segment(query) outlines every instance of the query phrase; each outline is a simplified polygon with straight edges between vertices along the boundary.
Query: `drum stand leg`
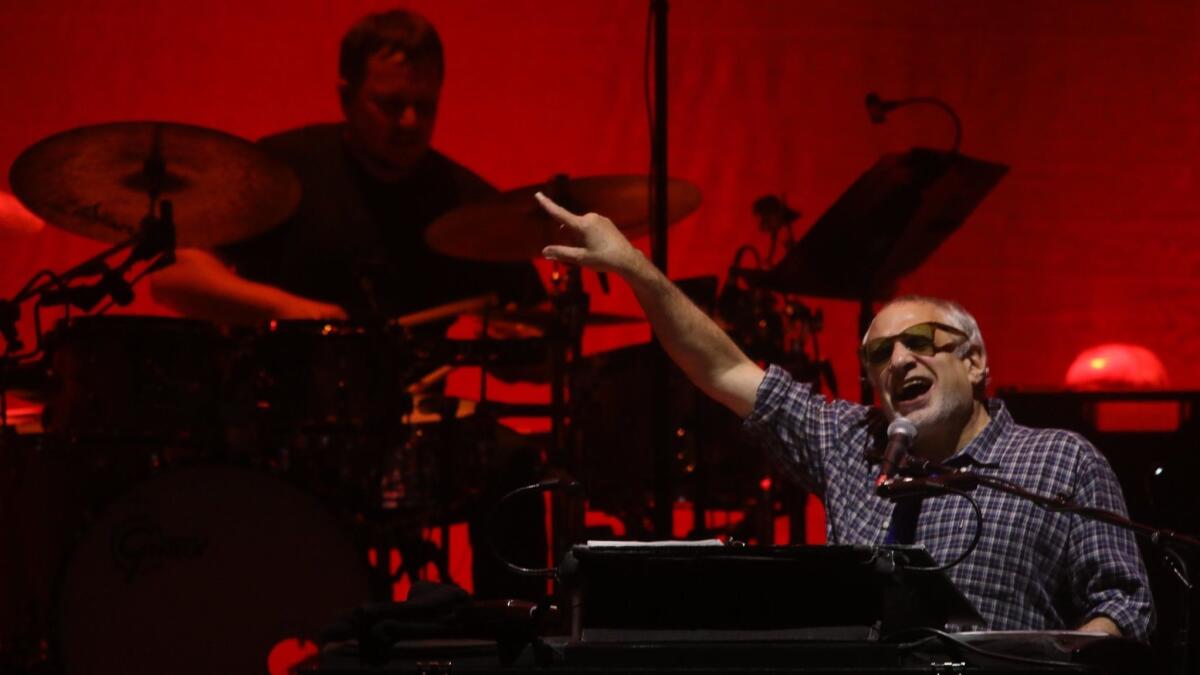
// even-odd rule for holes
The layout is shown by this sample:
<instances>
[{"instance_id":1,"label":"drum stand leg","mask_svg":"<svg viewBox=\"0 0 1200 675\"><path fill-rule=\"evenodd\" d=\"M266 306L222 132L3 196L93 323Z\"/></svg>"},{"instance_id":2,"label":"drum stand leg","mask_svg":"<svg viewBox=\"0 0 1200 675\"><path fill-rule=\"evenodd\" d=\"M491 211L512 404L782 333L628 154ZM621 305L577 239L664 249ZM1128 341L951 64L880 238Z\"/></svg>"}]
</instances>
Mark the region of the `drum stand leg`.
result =
<instances>
[{"instance_id":1,"label":"drum stand leg","mask_svg":"<svg viewBox=\"0 0 1200 675\"><path fill-rule=\"evenodd\" d=\"M442 583L454 583L450 574L447 549L423 538L420 526L407 523L402 525L386 526L371 533L368 547L376 551L376 564L370 568L368 581L370 600L374 602L390 602L394 600L394 585L407 576L410 583L417 582L428 565L432 563ZM395 571L391 571L390 558L392 549L398 551L400 563Z\"/></svg>"}]
</instances>

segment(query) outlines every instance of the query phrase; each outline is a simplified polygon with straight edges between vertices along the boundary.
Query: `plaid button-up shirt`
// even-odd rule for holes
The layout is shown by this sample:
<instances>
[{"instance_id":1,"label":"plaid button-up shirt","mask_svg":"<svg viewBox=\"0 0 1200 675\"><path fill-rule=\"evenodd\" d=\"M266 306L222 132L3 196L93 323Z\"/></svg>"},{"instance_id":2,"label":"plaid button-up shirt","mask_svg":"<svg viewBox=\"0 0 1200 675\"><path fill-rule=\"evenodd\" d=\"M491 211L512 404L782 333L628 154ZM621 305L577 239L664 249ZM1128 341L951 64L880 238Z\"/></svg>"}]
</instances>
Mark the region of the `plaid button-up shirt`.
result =
<instances>
[{"instance_id":1,"label":"plaid button-up shirt","mask_svg":"<svg viewBox=\"0 0 1200 675\"><path fill-rule=\"evenodd\" d=\"M1126 636L1146 641L1154 620L1147 575L1132 533L1072 514L1052 513L1025 500L983 487L972 493L985 518L978 548L947 573L993 630L1074 628L1101 614L1113 620ZM883 545L894 504L875 495L874 480L880 470L870 451L881 446L885 425L880 410L841 400L830 401L772 365L758 391L756 403L745 425L782 467L823 500L827 514L828 543ZM1080 503L1124 514L1126 509L1119 485L1106 459L1083 437L1068 431L1028 428L1015 424L1000 400L990 400L991 421L980 434L945 463L1001 478L1043 495L1069 495ZM955 495L924 498L916 526L915 543L924 545L938 563L950 562L966 549L974 535L978 519L966 500Z\"/></svg>"}]
</instances>

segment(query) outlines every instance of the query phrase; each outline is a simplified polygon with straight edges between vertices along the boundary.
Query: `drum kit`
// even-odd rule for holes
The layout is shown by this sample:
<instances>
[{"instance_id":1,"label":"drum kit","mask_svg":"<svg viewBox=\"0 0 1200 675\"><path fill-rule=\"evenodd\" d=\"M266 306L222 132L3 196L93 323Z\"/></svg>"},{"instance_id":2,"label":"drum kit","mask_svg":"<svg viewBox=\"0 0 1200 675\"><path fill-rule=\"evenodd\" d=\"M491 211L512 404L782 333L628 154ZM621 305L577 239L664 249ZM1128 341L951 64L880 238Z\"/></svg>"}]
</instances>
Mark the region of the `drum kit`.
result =
<instances>
[{"instance_id":1,"label":"drum kit","mask_svg":"<svg viewBox=\"0 0 1200 675\"><path fill-rule=\"evenodd\" d=\"M336 613L371 599L388 600L399 572L415 573L417 564L367 566L367 551L410 539L411 531L465 520L480 504L485 487L514 455L528 454L531 442L495 423L504 411L553 417L561 429L571 395L558 393L551 404L504 405L455 399L438 394L438 382L453 368L470 365L511 377L546 382L566 392L584 326L633 324L640 318L589 312L577 271L561 275L560 292L544 307L502 308L491 297L473 298L372 325L338 321L274 321L262 326L225 325L187 318L105 314L112 306L129 304L137 281L172 263L176 246L210 248L251 238L283 222L299 202L300 184L290 169L247 141L219 131L169 122L126 122L78 128L40 141L21 154L10 171L13 196L0 195L0 235L15 237L36 234L45 224L109 245L103 252L65 272L42 271L10 299L0 299L0 519L4 538L0 606L0 665L21 667L55 660L69 673L146 671L201 672L261 670L271 646L291 636L314 636ZM521 188L447 214L429 228L426 240L441 253L476 260L528 261L555 237L557 226L537 208L531 193L543 189L574 209L606 212L631 236L646 232L648 188L645 176L607 176L571 179L559 175L550 184ZM460 316L473 316L488 328L479 340L428 339L414 328ZM670 187L670 215L676 221L699 207L696 186L677 180ZM17 330L23 309L32 309L35 339L27 346ZM39 418L8 407L10 394L40 404ZM43 335L42 313L61 306L62 318Z\"/></svg>"},{"instance_id":2,"label":"drum kit","mask_svg":"<svg viewBox=\"0 0 1200 675\"><path fill-rule=\"evenodd\" d=\"M0 309L0 668L54 662L70 673L260 671L273 644L315 634L339 611L369 599L389 600L398 574L414 576L431 561L448 580L445 551L430 553L421 532L470 519L506 488L495 477L570 476L583 484L589 503L623 519L633 536L663 536L644 525L655 500L688 498L699 515L707 508L744 509L767 544L782 503L758 452L741 447L735 417L704 399L676 372L664 390L644 386L654 356L645 345L584 357L583 328L637 322L640 318L591 312L578 268L555 269L551 301L540 307L499 307L492 296L472 298L369 324L335 321L275 321L255 326L177 318L105 314L112 306L130 304L137 281L173 263L176 247L210 248L249 239L283 223L297 205L301 187L290 169L244 139L211 129L166 122L124 122L77 128L40 141L21 154L10 170L13 197L0 193L0 240L34 235L47 225L109 245L102 252L66 271L41 270ZM859 299L866 318L871 304L954 230L1006 169L953 153L916 150L882 157L799 241L786 232L784 256L776 262L778 235L798 214L774 196L755 202L761 230L772 233L771 252L748 269L739 250L721 293L714 276L678 282L753 358L782 364L803 380L837 391L828 362L820 359L816 339L823 321L797 295ZM443 214L424 234L439 253L472 260L528 262L560 232L531 196L539 189L571 211L605 213L630 237L647 233L650 191L646 176L629 176L557 177ZM550 385L549 404L498 403L486 399L487 374ZM480 402L442 396L440 381L461 365L481 368ZM692 183L672 178L664 200L668 222L676 222L699 208L700 192ZM482 325L479 340L431 338L428 328L462 316ZM497 424L502 415L549 418L550 438L526 438ZM650 391L666 391L671 441L652 436ZM400 549L400 569L366 561L392 549ZM26 345L17 326L30 308L35 340ZM43 336L41 314L57 306L63 318ZM9 407L9 393L37 403L41 411ZM568 521L582 527L581 509L574 503ZM698 517L692 534L708 535Z\"/></svg>"}]
</instances>

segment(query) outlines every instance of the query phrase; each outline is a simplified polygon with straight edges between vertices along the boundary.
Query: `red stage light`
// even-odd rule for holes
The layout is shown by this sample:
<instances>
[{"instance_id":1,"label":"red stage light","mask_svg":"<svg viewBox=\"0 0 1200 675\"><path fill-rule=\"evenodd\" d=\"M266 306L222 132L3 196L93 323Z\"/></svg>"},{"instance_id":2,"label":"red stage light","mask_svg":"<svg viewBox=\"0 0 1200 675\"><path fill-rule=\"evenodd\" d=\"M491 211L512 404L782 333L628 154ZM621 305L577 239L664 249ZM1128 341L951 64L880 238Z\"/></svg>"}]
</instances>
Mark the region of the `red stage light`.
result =
<instances>
[{"instance_id":1,"label":"red stage light","mask_svg":"<svg viewBox=\"0 0 1200 675\"><path fill-rule=\"evenodd\" d=\"M1138 345L1122 343L1108 343L1086 349L1077 356L1066 373L1065 382L1067 388L1075 390L1096 391L1162 389L1168 387L1168 377L1165 367L1159 358L1147 348Z\"/></svg>"}]
</instances>

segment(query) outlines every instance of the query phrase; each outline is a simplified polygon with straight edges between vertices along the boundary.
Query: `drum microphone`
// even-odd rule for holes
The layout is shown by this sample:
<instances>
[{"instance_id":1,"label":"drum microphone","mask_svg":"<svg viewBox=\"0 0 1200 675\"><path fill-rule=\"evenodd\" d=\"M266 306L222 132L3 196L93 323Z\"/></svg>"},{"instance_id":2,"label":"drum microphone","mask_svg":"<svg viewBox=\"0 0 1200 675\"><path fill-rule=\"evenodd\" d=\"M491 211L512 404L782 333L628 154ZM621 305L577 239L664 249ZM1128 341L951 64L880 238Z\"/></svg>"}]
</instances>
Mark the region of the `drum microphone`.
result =
<instances>
[{"instance_id":1,"label":"drum microphone","mask_svg":"<svg viewBox=\"0 0 1200 675\"><path fill-rule=\"evenodd\" d=\"M893 476L901 461L902 457L906 455L917 435L917 427L908 419L901 416L894 419L887 427L888 443L884 452L879 475L875 482L877 494L882 486Z\"/></svg>"}]
</instances>

